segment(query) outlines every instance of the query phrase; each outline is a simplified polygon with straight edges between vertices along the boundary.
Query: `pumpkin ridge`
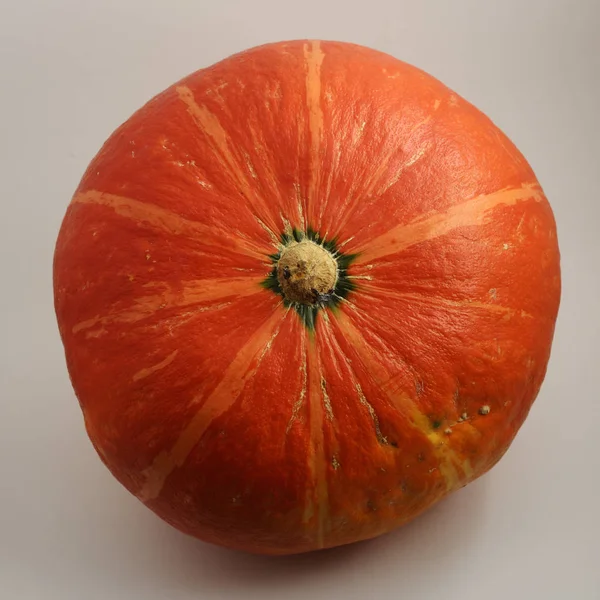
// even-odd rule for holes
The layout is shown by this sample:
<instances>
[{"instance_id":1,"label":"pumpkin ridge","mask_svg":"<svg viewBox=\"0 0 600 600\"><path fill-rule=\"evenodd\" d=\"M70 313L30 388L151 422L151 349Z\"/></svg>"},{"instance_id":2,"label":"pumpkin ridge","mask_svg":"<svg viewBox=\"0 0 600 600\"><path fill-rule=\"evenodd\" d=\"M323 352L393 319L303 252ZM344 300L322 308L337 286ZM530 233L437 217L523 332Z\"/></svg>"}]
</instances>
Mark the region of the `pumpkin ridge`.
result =
<instances>
[{"instance_id":1,"label":"pumpkin ridge","mask_svg":"<svg viewBox=\"0 0 600 600\"><path fill-rule=\"evenodd\" d=\"M170 473L183 464L213 421L230 408L243 390L246 383L258 370L262 358L270 347L288 313L280 310L274 311L271 317L259 327L254 335L238 352L218 385L204 401L201 407L182 430L176 442L170 449L160 452L149 467L143 472L144 482L136 495L145 503L158 497Z\"/></svg>"},{"instance_id":2,"label":"pumpkin ridge","mask_svg":"<svg viewBox=\"0 0 600 600\"><path fill-rule=\"evenodd\" d=\"M450 441L444 438L438 433L428 417L421 411L413 400L405 393L399 394L390 389L385 383L394 379L388 375L385 368L369 351L369 346L361 333L351 322L350 317L341 311L336 321L342 332L351 343L370 375L383 391L391 403L400 413L409 417L408 421L413 429L415 429L428 439L431 444L433 452L439 462L439 467L446 483L446 490L450 491L456 488L460 482L461 477L457 469L457 465L466 477L471 473L471 468L467 458L461 462L450 446Z\"/></svg>"},{"instance_id":3,"label":"pumpkin ridge","mask_svg":"<svg viewBox=\"0 0 600 600\"><path fill-rule=\"evenodd\" d=\"M324 327L328 332L323 336L330 349L331 355L335 352L339 355L343 362L344 366L347 370L354 390L356 391L358 400L368 412L373 425L374 431L378 442L385 444L387 441L381 431L380 419L374 408L365 397L357 377L352 368L352 366L334 335L330 320L328 319L323 319L325 324Z\"/></svg>"},{"instance_id":4,"label":"pumpkin ridge","mask_svg":"<svg viewBox=\"0 0 600 600\"><path fill-rule=\"evenodd\" d=\"M453 300L446 298L413 292L400 292L396 290L391 290L378 287L376 283L369 282L361 285L361 293L366 296L370 296L374 298L380 295L393 299L405 299L433 306L441 306L455 308L468 308L502 314L512 317L516 316L527 319L534 319L533 315L523 310L516 310L500 304L495 304L468 299L464 300Z\"/></svg>"},{"instance_id":5,"label":"pumpkin ridge","mask_svg":"<svg viewBox=\"0 0 600 600\"><path fill-rule=\"evenodd\" d=\"M351 198L341 205L339 217L336 221L336 232L341 232L347 225L353 216L357 208L363 203L365 198L370 198L374 193L378 196L380 196L389 190L392 186L396 184L405 172L405 170L415 164L418 160L424 156L428 146L425 142L423 145L419 145L418 149L411 153L387 182L383 183L385 171L390 167L390 163L393 157L398 154L403 152L403 149L393 146L386 155L378 159L378 166L365 184L363 189L357 189ZM410 144L414 133L432 120L432 116L429 115L413 127L406 137L406 145ZM379 185L380 189L375 191Z\"/></svg>"},{"instance_id":6,"label":"pumpkin ridge","mask_svg":"<svg viewBox=\"0 0 600 600\"><path fill-rule=\"evenodd\" d=\"M531 183L526 183L516 188L506 188L487 194L481 194L465 201L455 204L446 210L429 216L422 216L408 223L398 225L377 237L368 241L358 250L361 255L356 265L377 260L395 254L412 246L444 235L457 228L479 225L487 218L492 210L499 206L512 206L523 201L541 201L545 198L540 187Z\"/></svg>"},{"instance_id":7,"label":"pumpkin ridge","mask_svg":"<svg viewBox=\"0 0 600 600\"><path fill-rule=\"evenodd\" d=\"M264 249L259 245L255 245L248 240L232 236L223 232L215 233L214 229L198 221L193 221L185 218L172 211L141 201L96 190L88 190L77 192L71 201L71 205L98 205L110 208L117 214L140 224L145 223L158 230L175 235L179 235L201 240L204 244L228 250L234 250L243 255L264 260Z\"/></svg>"},{"instance_id":8,"label":"pumpkin ridge","mask_svg":"<svg viewBox=\"0 0 600 600\"><path fill-rule=\"evenodd\" d=\"M165 290L161 294L136 296L128 306L120 307L118 302L109 307L106 314L93 317L79 322L73 326L72 330L74 334L87 330L98 325L102 327L112 324L121 323L135 323L152 316L158 312L176 308L189 308L208 302L217 302L229 298L238 299L260 293L260 285L262 278L255 276L244 278L209 280L196 280L184 282L181 289L175 290L165 281Z\"/></svg>"},{"instance_id":9,"label":"pumpkin ridge","mask_svg":"<svg viewBox=\"0 0 600 600\"><path fill-rule=\"evenodd\" d=\"M310 457L309 467L314 481L314 489L308 489L304 519L310 522L311 518L316 518L315 537L316 547L324 548L329 521L329 513L327 475L324 442L324 404L325 400L322 387L322 374L319 357L314 338L310 338L307 342L308 398L309 403ZM303 335L309 334L304 330Z\"/></svg>"},{"instance_id":10,"label":"pumpkin ridge","mask_svg":"<svg viewBox=\"0 0 600 600\"><path fill-rule=\"evenodd\" d=\"M260 225L267 228L271 237L276 237L274 233L278 228L265 200L253 190L250 184L230 147L230 138L217 117L204 105L198 104L191 89L183 85L175 88L180 99L186 106L189 114L200 131L205 135L214 154L236 185L242 195L250 205Z\"/></svg>"},{"instance_id":11,"label":"pumpkin ridge","mask_svg":"<svg viewBox=\"0 0 600 600\"><path fill-rule=\"evenodd\" d=\"M446 436L442 436L439 432L441 421L433 421L419 408L417 403L407 397L408 401L414 408L410 412L412 425L419 431L426 434L427 438L433 447L436 457L447 455L447 459L441 460L440 469L446 480L449 492L456 488L461 477L471 478L474 472L469 459L461 460L451 446L452 440ZM459 416L457 404L453 403L454 413L447 424L452 426L461 425L461 432L464 436L481 435L480 431L471 421ZM372 315L359 310L352 302L346 302L359 320L366 326L369 319L387 327L389 324ZM416 370L403 358L398 355L385 340L380 340L383 345L391 350L397 359L402 360L406 367L414 376L418 377ZM396 405L389 386L379 381L379 385L385 392L392 404ZM386 377L383 381L390 382L394 379ZM362 343L369 347L364 338ZM463 475L459 475L457 468ZM444 433L448 434L447 428ZM502 315L505 311L500 311ZM373 331L371 335L376 335Z\"/></svg>"},{"instance_id":12,"label":"pumpkin ridge","mask_svg":"<svg viewBox=\"0 0 600 600\"><path fill-rule=\"evenodd\" d=\"M303 49L306 68L306 102L308 113L308 121L310 140L310 169L308 191L306 198L306 205L304 213L308 222L317 222L318 216L314 211L318 201L317 195L321 177L321 159L320 152L323 135L324 117L321 105L321 66L325 56L319 41L310 41L310 47L305 43Z\"/></svg>"},{"instance_id":13,"label":"pumpkin ridge","mask_svg":"<svg viewBox=\"0 0 600 600\"><path fill-rule=\"evenodd\" d=\"M369 315L365 312L360 310L355 304L348 300L347 305L353 313L356 320L360 322L362 326L367 327L372 323L377 322L389 327L389 323L382 321L373 315ZM411 373L417 383L414 385L416 390L418 387L418 381L420 380L421 376L415 367L408 363L406 359L398 354L392 346L386 341L380 338L377 339L384 348L393 355L402 363L407 371Z\"/></svg>"},{"instance_id":14,"label":"pumpkin ridge","mask_svg":"<svg viewBox=\"0 0 600 600\"><path fill-rule=\"evenodd\" d=\"M297 417L298 413L306 401L308 386L307 357L307 349L306 351L307 340L305 335L300 335L300 352L301 356L300 363L300 369L302 376L302 385L298 397L293 406L292 411L285 432L285 436L287 437Z\"/></svg>"}]
</instances>

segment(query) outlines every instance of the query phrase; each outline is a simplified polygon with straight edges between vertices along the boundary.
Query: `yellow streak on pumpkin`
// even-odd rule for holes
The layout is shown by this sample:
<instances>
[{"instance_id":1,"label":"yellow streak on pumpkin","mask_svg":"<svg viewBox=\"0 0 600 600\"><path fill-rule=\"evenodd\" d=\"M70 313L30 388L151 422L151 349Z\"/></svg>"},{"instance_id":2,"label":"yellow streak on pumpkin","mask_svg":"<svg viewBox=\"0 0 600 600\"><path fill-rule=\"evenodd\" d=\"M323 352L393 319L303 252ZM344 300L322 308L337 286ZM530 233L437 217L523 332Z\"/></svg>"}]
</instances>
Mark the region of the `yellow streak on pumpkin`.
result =
<instances>
[{"instance_id":1,"label":"yellow streak on pumpkin","mask_svg":"<svg viewBox=\"0 0 600 600\"><path fill-rule=\"evenodd\" d=\"M231 177L234 183L262 220L270 229L272 234L278 228L273 221L271 213L265 201L252 188L243 170L231 149L229 136L216 116L204 105L197 103L191 88L184 86L179 86L175 89L181 101L187 106L188 112L200 130L205 134L214 154L226 171ZM248 168L252 176L253 167Z\"/></svg>"},{"instance_id":2,"label":"yellow streak on pumpkin","mask_svg":"<svg viewBox=\"0 0 600 600\"><path fill-rule=\"evenodd\" d=\"M323 112L321 106L321 66L325 55L321 49L319 41L312 41L310 46L304 45L304 55L307 68L306 84L307 104L309 120L310 144L310 178L307 199L307 217L309 221L314 218L313 207L318 203L318 188L320 180L320 170L321 162L320 151L323 135Z\"/></svg>"},{"instance_id":3,"label":"yellow streak on pumpkin","mask_svg":"<svg viewBox=\"0 0 600 600\"><path fill-rule=\"evenodd\" d=\"M358 248L359 256L355 264L363 264L390 255L397 253L413 245L427 241L444 235L455 229L462 227L482 225L486 223L494 209L500 206L512 206L522 201L532 200L541 201L544 197L540 188L535 184L525 184L520 187L500 190L493 193L480 195L467 201L457 204L442 212L420 218L410 223L399 225L367 243L364 248Z\"/></svg>"},{"instance_id":4,"label":"yellow streak on pumpkin","mask_svg":"<svg viewBox=\"0 0 600 600\"><path fill-rule=\"evenodd\" d=\"M299 183L294 183L293 187L294 187L298 219L298 222L301 229L305 229L304 209L303 208L301 188ZM284 219L284 223L288 223L288 221Z\"/></svg>"},{"instance_id":5,"label":"yellow streak on pumpkin","mask_svg":"<svg viewBox=\"0 0 600 600\"><path fill-rule=\"evenodd\" d=\"M393 173L390 182L386 182L382 181L383 176L389 169L392 158L399 153L398 147L392 143L389 151L378 164L379 165L370 181L365 193L366 196L370 196L375 190L375 187L379 184L383 184L384 189L390 188L392 184L396 182L405 169L411 166L424 155L428 147L424 145L419 147L412 155L403 162L397 172ZM431 121L432 116L430 115L416 124L410 131L407 136L407 144L411 139L415 132L426 125Z\"/></svg>"},{"instance_id":6,"label":"yellow streak on pumpkin","mask_svg":"<svg viewBox=\"0 0 600 600\"><path fill-rule=\"evenodd\" d=\"M240 254L264 260L264 251L246 240L233 238L224 230L218 230L196 221L189 220L169 210L130 198L106 193L95 190L77 193L71 201L72 205L80 204L105 206L111 209L117 214L138 223L143 223L163 232L195 239L200 243L216 248L230 249Z\"/></svg>"},{"instance_id":7,"label":"yellow streak on pumpkin","mask_svg":"<svg viewBox=\"0 0 600 600\"><path fill-rule=\"evenodd\" d=\"M307 391L307 383L308 379L307 370L306 343L306 337L303 335L300 336L301 360L300 370L302 375L302 385L298 399L292 409L292 413L286 429L286 436L288 435L299 412L305 402Z\"/></svg>"},{"instance_id":8,"label":"yellow streak on pumpkin","mask_svg":"<svg viewBox=\"0 0 600 600\"><path fill-rule=\"evenodd\" d=\"M310 467L315 484L313 490L309 490L304 517L306 521L316 516L316 543L318 548L324 548L325 531L329 518L329 496L327 482L327 464L324 453L324 399L322 387L322 376L319 364L318 352L313 340L309 340L308 347L308 392L310 405L309 420L310 442ZM316 515L314 514L316 506Z\"/></svg>"},{"instance_id":9,"label":"yellow streak on pumpkin","mask_svg":"<svg viewBox=\"0 0 600 600\"><path fill-rule=\"evenodd\" d=\"M257 217L256 216L256 220L261 227L267 234L270 238L273 243L276 247L279 245L279 240L277 237L265 223Z\"/></svg>"},{"instance_id":10,"label":"yellow streak on pumpkin","mask_svg":"<svg viewBox=\"0 0 600 600\"><path fill-rule=\"evenodd\" d=\"M383 444L387 443L387 439L383 435L381 431L379 418L373 406L369 403L353 370L351 361L346 357L333 332L329 318L323 318L323 328L324 338L330 352L333 363L340 377L344 377L336 356L342 357L345 363L345 367L354 387L356 391L359 402L367 411L372 421L377 441Z\"/></svg>"},{"instance_id":11,"label":"yellow streak on pumpkin","mask_svg":"<svg viewBox=\"0 0 600 600\"><path fill-rule=\"evenodd\" d=\"M340 311L337 316L339 325L347 339L351 342L370 375L377 383L393 405L397 408L399 412L408 418L409 422L426 436L432 445L434 454L438 460L440 471L446 483L446 490L450 491L458 487L462 481L469 477L472 473L469 462L461 460L450 447L450 439L436 432L427 416L423 414L407 394L393 387L393 380L361 333L353 324L347 315ZM460 474L458 468L463 472Z\"/></svg>"},{"instance_id":12,"label":"yellow streak on pumpkin","mask_svg":"<svg viewBox=\"0 0 600 600\"><path fill-rule=\"evenodd\" d=\"M179 307L184 307L205 302L217 301L230 297L235 299L264 292L260 286L264 277L252 276L240 278L186 281L181 288L173 288L166 283L150 283L143 287L148 288L165 287L161 292L135 298L130 305L124 306L120 303L115 304L104 314L80 322L71 329L74 334L98 326L103 327L107 325L119 323L133 323L148 317L162 310Z\"/></svg>"},{"instance_id":13,"label":"yellow streak on pumpkin","mask_svg":"<svg viewBox=\"0 0 600 600\"><path fill-rule=\"evenodd\" d=\"M253 378L265 354L270 348L271 344L288 312L283 313L280 308L266 321L239 351L225 372L221 381L207 398L198 397L193 399L194 403L204 401L201 407L184 429L171 449L158 454L149 468L144 471L145 482L137 494L142 501L147 502L159 496L167 478L176 468L181 467L214 420L226 412L238 398L248 381Z\"/></svg>"},{"instance_id":14,"label":"yellow streak on pumpkin","mask_svg":"<svg viewBox=\"0 0 600 600\"><path fill-rule=\"evenodd\" d=\"M356 390L360 403L366 408L373 422L374 427L377 440L379 443L386 444L387 440L383 435L381 431L380 426L379 419L375 410L373 406L368 401L360 385L353 375L355 391Z\"/></svg>"},{"instance_id":15,"label":"yellow streak on pumpkin","mask_svg":"<svg viewBox=\"0 0 600 600\"><path fill-rule=\"evenodd\" d=\"M164 368L173 362L178 353L178 350L174 350L169 356L167 356L164 360L153 366L141 369L133 376L133 381L136 382L143 379Z\"/></svg>"},{"instance_id":16,"label":"yellow streak on pumpkin","mask_svg":"<svg viewBox=\"0 0 600 600\"><path fill-rule=\"evenodd\" d=\"M377 192L380 195L384 193L398 182L401 177L407 169L419 161L427 153L431 146L432 145L426 143L417 149L406 161L401 167Z\"/></svg>"},{"instance_id":17,"label":"yellow streak on pumpkin","mask_svg":"<svg viewBox=\"0 0 600 600\"><path fill-rule=\"evenodd\" d=\"M321 374L321 391L325 408L326 413L329 420L332 421L334 420L334 417L330 399L327 390L327 383L324 377Z\"/></svg>"}]
</instances>

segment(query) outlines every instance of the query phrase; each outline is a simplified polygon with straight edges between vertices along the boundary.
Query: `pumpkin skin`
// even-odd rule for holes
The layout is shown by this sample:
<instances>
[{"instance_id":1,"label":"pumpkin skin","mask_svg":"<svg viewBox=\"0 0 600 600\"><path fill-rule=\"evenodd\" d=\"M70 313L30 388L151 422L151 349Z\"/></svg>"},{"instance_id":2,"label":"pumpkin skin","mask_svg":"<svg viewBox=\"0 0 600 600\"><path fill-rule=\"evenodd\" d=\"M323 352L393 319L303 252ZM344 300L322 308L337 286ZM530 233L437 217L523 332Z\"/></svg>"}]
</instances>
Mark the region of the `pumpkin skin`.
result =
<instances>
[{"instance_id":1,"label":"pumpkin skin","mask_svg":"<svg viewBox=\"0 0 600 600\"><path fill-rule=\"evenodd\" d=\"M289 554L336 546L377 536L406 523L450 493L485 473L503 456L530 410L546 372L560 297L559 253L553 213L530 166L511 142L487 117L431 76L388 55L347 43L296 41L253 48L189 76L151 100L113 134L89 166L69 206L59 234L54 259L55 308L70 375L93 447L116 478L160 517L182 531L209 542L257 553ZM299 244L315 245L337 262L337 280L302 301L284 298L286 281L305 276L280 269L284 255Z\"/></svg>"}]
</instances>

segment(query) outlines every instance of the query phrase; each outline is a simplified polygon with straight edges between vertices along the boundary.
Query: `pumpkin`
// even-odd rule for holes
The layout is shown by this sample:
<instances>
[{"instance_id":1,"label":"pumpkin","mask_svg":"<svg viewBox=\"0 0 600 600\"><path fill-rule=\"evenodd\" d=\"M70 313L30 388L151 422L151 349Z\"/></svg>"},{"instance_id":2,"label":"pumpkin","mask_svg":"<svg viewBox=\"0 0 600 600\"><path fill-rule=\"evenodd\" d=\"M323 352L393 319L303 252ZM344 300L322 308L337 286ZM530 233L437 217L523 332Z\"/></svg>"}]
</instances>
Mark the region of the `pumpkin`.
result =
<instances>
[{"instance_id":1,"label":"pumpkin","mask_svg":"<svg viewBox=\"0 0 600 600\"><path fill-rule=\"evenodd\" d=\"M69 372L96 453L121 484L164 520L180 530L208 542L257 553L289 555L376 537L405 523L489 470L505 453L530 410L546 372L560 297L559 253L553 214L533 171L519 151L488 118L433 77L388 55L347 43L296 41L253 48L191 75L149 101L110 137L86 171L64 217L54 257L55 306Z\"/></svg>"}]
</instances>

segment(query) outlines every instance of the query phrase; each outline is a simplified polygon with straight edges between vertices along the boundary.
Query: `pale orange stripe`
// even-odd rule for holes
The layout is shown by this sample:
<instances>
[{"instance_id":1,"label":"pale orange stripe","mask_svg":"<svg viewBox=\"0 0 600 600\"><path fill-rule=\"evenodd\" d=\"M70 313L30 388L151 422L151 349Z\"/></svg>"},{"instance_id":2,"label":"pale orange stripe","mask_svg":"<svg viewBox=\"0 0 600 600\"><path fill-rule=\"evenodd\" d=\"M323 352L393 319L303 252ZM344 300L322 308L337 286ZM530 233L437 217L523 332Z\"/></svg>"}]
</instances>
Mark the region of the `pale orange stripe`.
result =
<instances>
[{"instance_id":1,"label":"pale orange stripe","mask_svg":"<svg viewBox=\"0 0 600 600\"><path fill-rule=\"evenodd\" d=\"M156 372L161 370L173 362L177 355L179 351L175 350L170 354L162 361L157 364L150 367L144 368L135 373L133 377L133 381L135 382L145 378L151 375Z\"/></svg>"},{"instance_id":2,"label":"pale orange stripe","mask_svg":"<svg viewBox=\"0 0 600 600\"><path fill-rule=\"evenodd\" d=\"M187 458L214 420L231 408L243 390L248 380L252 379L256 373L264 356L269 350L288 312L278 308L239 351L225 372L221 381L210 395L205 399L200 409L184 429L171 449L160 453L149 468L144 471L145 482L137 495L142 501L147 502L159 496L167 478L175 469L182 466ZM202 402L203 398L198 396L192 400L193 403Z\"/></svg>"},{"instance_id":3,"label":"pale orange stripe","mask_svg":"<svg viewBox=\"0 0 600 600\"><path fill-rule=\"evenodd\" d=\"M118 323L133 323L148 317L162 310L178 307L184 307L207 302L214 302L229 298L234 300L259 293L264 292L260 285L264 277L255 276L231 279L215 279L181 282L181 287L174 288L165 282L157 282L146 284L143 288L148 289L163 288L162 292L139 297L133 300L130 306L122 307L120 303L108 309L106 314L97 316L77 323L72 329L73 334L98 326L103 326Z\"/></svg>"},{"instance_id":4,"label":"pale orange stripe","mask_svg":"<svg viewBox=\"0 0 600 600\"><path fill-rule=\"evenodd\" d=\"M390 168L390 164L393 158L404 151L392 142L390 148L386 154L377 160L377 164L361 190L356 193L351 194L345 204L340 209L340 215L336 222L337 232L342 231L358 206L373 195L379 196L396 183L407 169L423 157L428 148L425 144L418 147L388 179L384 181L384 176ZM431 115L415 125L407 135L405 147L410 144L413 134L432 120Z\"/></svg>"},{"instance_id":5,"label":"pale orange stripe","mask_svg":"<svg viewBox=\"0 0 600 600\"><path fill-rule=\"evenodd\" d=\"M323 137L323 113L321 105L321 67L325 55L322 50L319 41L311 41L310 46L304 45L304 55L307 69L306 80L306 88L310 138L310 177L307 198L307 218L309 222L317 217L314 210L319 200L318 195L321 176L321 164L322 160L320 153Z\"/></svg>"},{"instance_id":6,"label":"pale orange stripe","mask_svg":"<svg viewBox=\"0 0 600 600\"><path fill-rule=\"evenodd\" d=\"M321 384L322 380L320 363L316 346L313 339L308 339L308 385L310 408L309 426L310 430L310 464L315 486L313 493L309 492L309 498L307 498L307 512L305 518L310 516L316 505L316 540L318 549L324 547L324 539L329 517L329 504L327 478L327 473L324 444L324 398ZM303 335L308 335L304 330Z\"/></svg>"},{"instance_id":7,"label":"pale orange stripe","mask_svg":"<svg viewBox=\"0 0 600 600\"><path fill-rule=\"evenodd\" d=\"M421 160L431 148L431 144L425 143L415 150L398 171L377 190L377 195L382 195L398 182L406 170Z\"/></svg>"},{"instance_id":8,"label":"pale orange stripe","mask_svg":"<svg viewBox=\"0 0 600 600\"><path fill-rule=\"evenodd\" d=\"M229 136L216 116L204 105L197 103L191 89L185 86L178 86L176 90L180 98L186 105L189 113L199 129L205 134L215 155L229 174L246 199L252 206L258 217L270 228L272 235L278 229L267 204L252 188L245 173L232 151ZM250 176L253 176L253 167L248 169Z\"/></svg>"},{"instance_id":9,"label":"pale orange stripe","mask_svg":"<svg viewBox=\"0 0 600 600\"><path fill-rule=\"evenodd\" d=\"M233 251L240 254L264 260L265 251L258 246L250 243L242 238L234 238L225 230L216 231L211 227L199 222L189 220L169 210L147 203L126 197L106 193L95 190L77 193L72 200L72 204L93 204L109 207L117 214L136 222L146 224L152 227L171 234L193 238L204 245Z\"/></svg>"},{"instance_id":10,"label":"pale orange stripe","mask_svg":"<svg viewBox=\"0 0 600 600\"><path fill-rule=\"evenodd\" d=\"M459 227L473 226L485 224L492 210L500 206L511 206L523 201L530 200L541 201L545 197L537 184L525 184L518 188L501 190L490 194L481 195L456 205L443 212L438 213L419 219L407 224L402 224L397 226L380 236L365 243L363 247L356 250L360 253L355 264L363 264L401 251L411 246L442 236Z\"/></svg>"},{"instance_id":11,"label":"pale orange stripe","mask_svg":"<svg viewBox=\"0 0 600 600\"><path fill-rule=\"evenodd\" d=\"M429 296L425 294L400 292L379 287L374 283L369 282L367 283L361 283L361 293L375 297L379 295L388 299L410 300L414 302L425 304L432 306L442 306L452 308L474 309L481 310L508 316L517 316L530 319L534 316L523 310L516 310L502 305L469 300L456 301L436 296Z\"/></svg>"},{"instance_id":12,"label":"pale orange stripe","mask_svg":"<svg viewBox=\"0 0 600 600\"><path fill-rule=\"evenodd\" d=\"M440 471L446 483L447 492L456 488L473 473L468 460L462 461L458 458L450 446L450 439L435 431L430 421L419 409L406 393L399 390L393 385L394 377L390 375L361 333L354 325L349 317L341 310L337 315L337 322L342 332L351 343L369 373L399 412L408 418L409 422L426 436L432 445L433 451L438 460Z\"/></svg>"}]
</instances>

